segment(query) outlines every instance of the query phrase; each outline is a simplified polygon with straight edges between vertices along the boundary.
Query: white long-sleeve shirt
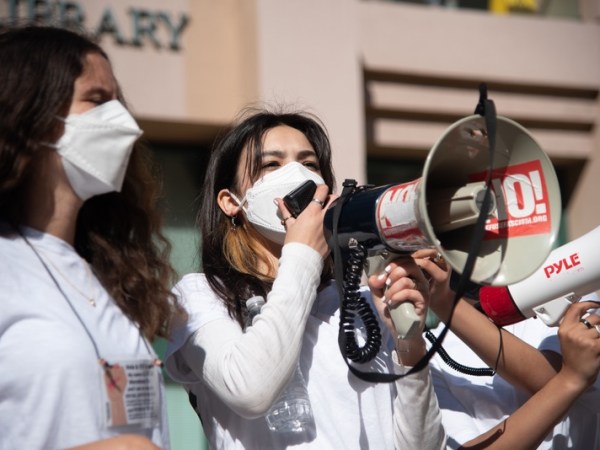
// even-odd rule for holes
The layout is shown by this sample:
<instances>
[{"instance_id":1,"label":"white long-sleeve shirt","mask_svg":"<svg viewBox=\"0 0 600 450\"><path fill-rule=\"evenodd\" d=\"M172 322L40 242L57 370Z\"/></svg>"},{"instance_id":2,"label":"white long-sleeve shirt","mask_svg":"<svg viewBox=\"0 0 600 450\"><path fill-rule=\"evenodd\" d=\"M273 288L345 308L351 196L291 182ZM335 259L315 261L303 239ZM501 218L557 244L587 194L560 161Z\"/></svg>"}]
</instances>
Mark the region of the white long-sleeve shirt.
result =
<instances>
[{"instance_id":1,"label":"white long-sleeve shirt","mask_svg":"<svg viewBox=\"0 0 600 450\"><path fill-rule=\"evenodd\" d=\"M128 361L153 360L156 356L150 344L145 341L138 328L123 312L93 274L71 245L55 236L25 227L20 229L32 247L5 223L0 221L0 376L0 450L26 449L31 450L68 448L128 433L135 433L149 438L162 449L169 449L167 411L161 373L156 369L160 382L160 416L158 422L124 427L110 427L107 422L107 405L102 388L104 372L98 360L98 354L112 364ZM94 297L91 304L86 296ZM47 265L47 271L41 261Z\"/></svg>"},{"instance_id":2,"label":"white long-sleeve shirt","mask_svg":"<svg viewBox=\"0 0 600 450\"><path fill-rule=\"evenodd\" d=\"M211 289L202 274L189 274L174 289L189 313L187 322L176 327L167 355L166 366L170 375L185 386L197 399L197 410L212 448L239 449L294 448L333 449L439 449L444 447L445 438L440 412L427 369L400 379L394 383L367 383L350 374L338 348L339 302L336 286L333 282L317 294L322 264L321 258L317 252L302 244L288 244L283 248L278 275L261 313L246 332L228 314L224 304ZM285 386L299 359L305 377L316 424L316 436L296 442L283 442L269 431L263 416ZM360 370L387 372L407 370L393 363L393 340L383 325L384 345L377 358L367 364L357 366Z\"/></svg>"}]
</instances>

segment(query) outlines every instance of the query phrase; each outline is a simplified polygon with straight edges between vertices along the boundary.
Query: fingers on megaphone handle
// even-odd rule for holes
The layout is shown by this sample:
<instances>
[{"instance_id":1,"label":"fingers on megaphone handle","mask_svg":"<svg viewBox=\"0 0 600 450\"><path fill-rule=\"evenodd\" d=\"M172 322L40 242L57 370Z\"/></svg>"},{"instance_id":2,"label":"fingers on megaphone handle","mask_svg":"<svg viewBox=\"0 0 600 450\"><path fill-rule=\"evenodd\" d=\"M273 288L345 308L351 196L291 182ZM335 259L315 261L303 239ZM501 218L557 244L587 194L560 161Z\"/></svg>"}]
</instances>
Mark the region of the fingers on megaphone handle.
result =
<instances>
[{"instance_id":1,"label":"fingers on megaphone handle","mask_svg":"<svg viewBox=\"0 0 600 450\"><path fill-rule=\"evenodd\" d=\"M450 267L440 255L439 259L436 252L435 256L429 257L416 257L415 260L416 264L420 267L429 279L437 283L444 283L449 278L451 271Z\"/></svg>"},{"instance_id":2,"label":"fingers on megaphone handle","mask_svg":"<svg viewBox=\"0 0 600 450\"><path fill-rule=\"evenodd\" d=\"M416 264L409 265L408 270L401 266L394 267L394 263L386 267L385 272L389 274L385 282L384 299L388 309L390 316L399 339L412 339L421 333L423 327L429 288L428 283Z\"/></svg>"},{"instance_id":3,"label":"fingers on megaphone handle","mask_svg":"<svg viewBox=\"0 0 600 450\"><path fill-rule=\"evenodd\" d=\"M431 260L440 268L445 271L449 270L449 267L445 259L440 252L437 252L437 253Z\"/></svg>"},{"instance_id":4,"label":"fingers on megaphone handle","mask_svg":"<svg viewBox=\"0 0 600 450\"><path fill-rule=\"evenodd\" d=\"M580 319L579 318L580 323L584 325L587 329L592 330L596 332L593 336L595 338L600 338L600 317L597 313L593 312L586 311Z\"/></svg>"},{"instance_id":5,"label":"fingers on megaphone handle","mask_svg":"<svg viewBox=\"0 0 600 450\"><path fill-rule=\"evenodd\" d=\"M423 259L427 258L430 259L435 259L438 255L442 256L441 255L435 248L426 247L417 250L412 253L411 256L416 259Z\"/></svg>"},{"instance_id":6,"label":"fingers on megaphone handle","mask_svg":"<svg viewBox=\"0 0 600 450\"><path fill-rule=\"evenodd\" d=\"M384 296L387 301L388 306L392 306L404 301L409 301L415 304L417 314L423 314L429 297L429 283L422 271L412 258L405 258L391 263L385 267L384 272L387 276L383 274L378 278L385 277Z\"/></svg>"},{"instance_id":7,"label":"fingers on megaphone handle","mask_svg":"<svg viewBox=\"0 0 600 450\"><path fill-rule=\"evenodd\" d=\"M582 326L578 324L584 324L588 329L596 328L597 325L600 325L600 315L592 311L600 307L599 302L589 301L580 301L569 306L565 313L561 323L565 325Z\"/></svg>"},{"instance_id":8,"label":"fingers on megaphone handle","mask_svg":"<svg viewBox=\"0 0 600 450\"><path fill-rule=\"evenodd\" d=\"M576 319L578 320L582 317L588 314L594 310L600 308L600 303L593 301L584 300L572 304L568 308L564 316L564 320L572 320Z\"/></svg>"}]
</instances>

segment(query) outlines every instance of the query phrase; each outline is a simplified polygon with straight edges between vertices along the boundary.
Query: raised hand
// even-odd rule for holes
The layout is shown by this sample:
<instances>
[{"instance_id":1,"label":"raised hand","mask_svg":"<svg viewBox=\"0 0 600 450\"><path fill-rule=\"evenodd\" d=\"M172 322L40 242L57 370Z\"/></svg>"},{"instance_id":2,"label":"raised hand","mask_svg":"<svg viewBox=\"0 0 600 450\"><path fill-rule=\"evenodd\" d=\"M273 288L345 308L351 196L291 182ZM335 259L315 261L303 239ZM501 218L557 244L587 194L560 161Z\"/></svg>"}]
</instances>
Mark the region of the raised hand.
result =
<instances>
[{"instance_id":1,"label":"raised hand","mask_svg":"<svg viewBox=\"0 0 600 450\"><path fill-rule=\"evenodd\" d=\"M368 282L373 295L373 301L380 316L385 324L395 337L397 333L389 311L405 302L413 303L415 312L421 320L419 331L423 329L429 303L429 284L422 271L411 257L404 257L394 261L388 265L383 273L370 276ZM403 363L407 365L413 365L424 352L424 342L420 332L410 339L397 341L397 348Z\"/></svg>"},{"instance_id":2,"label":"raised hand","mask_svg":"<svg viewBox=\"0 0 600 450\"><path fill-rule=\"evenodd\" d=\"M328 208L337 197L329 194L329 189L327 185L319 185L314 195L313 199L297 218L292 217L285 205L282 199L276 199L277 203L282 215L287 232L286 233L285 243L296 242L303 243L315 249L324 257L329 253L329 248L324 236L323 227L324 218Z\"/></svg>"},{"instance_id":3,"label":"raised hand","mask_svg":"<svg viewBox=\"0 0 600 450\"><path fill-rule=\"evenodd\" d=\"M577 386L584 390L595 382L600 368L600 316L596 314L587 315L587 311L598 306L596 302L581 302L571 305L563 317L558 331L563 359L562 373Z\"/></svg>"},{"instance_id":4,"label":"raised hand","mask_svg":"<svg viewBox=\"0 0 600 450\"><path fill-rule=\"evenodd\" d=\"M434 313L444 321L449 317L454 297L454 293L451 289L449 284L451 269L435 249L426 248L418 250L412 254L416 264L420 267L429 281L430 306Z\"/></svg>"}]
</instances>

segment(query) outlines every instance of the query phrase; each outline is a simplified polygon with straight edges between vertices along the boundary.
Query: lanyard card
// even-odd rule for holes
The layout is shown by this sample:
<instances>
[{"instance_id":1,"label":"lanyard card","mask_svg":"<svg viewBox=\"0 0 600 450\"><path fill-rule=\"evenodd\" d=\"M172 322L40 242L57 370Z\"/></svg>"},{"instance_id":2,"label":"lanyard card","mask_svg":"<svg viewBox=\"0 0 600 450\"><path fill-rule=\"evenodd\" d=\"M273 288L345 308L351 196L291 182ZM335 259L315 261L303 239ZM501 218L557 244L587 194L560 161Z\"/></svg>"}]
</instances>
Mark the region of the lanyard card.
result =
<instances>
[{"instance_id":1,"label":"lanyard card","mask_svg":"<svg viewBox=\"0 0 600 450\"><path fill-rule=\"evenodd\" d=\"M121 361L114 364L105 366L102 372L102 383L105 401L107 427L138 426L144 428L151 428L159 424L160 410L160 370L152 360L148 359Z\"/></svg>"}]
</instances>

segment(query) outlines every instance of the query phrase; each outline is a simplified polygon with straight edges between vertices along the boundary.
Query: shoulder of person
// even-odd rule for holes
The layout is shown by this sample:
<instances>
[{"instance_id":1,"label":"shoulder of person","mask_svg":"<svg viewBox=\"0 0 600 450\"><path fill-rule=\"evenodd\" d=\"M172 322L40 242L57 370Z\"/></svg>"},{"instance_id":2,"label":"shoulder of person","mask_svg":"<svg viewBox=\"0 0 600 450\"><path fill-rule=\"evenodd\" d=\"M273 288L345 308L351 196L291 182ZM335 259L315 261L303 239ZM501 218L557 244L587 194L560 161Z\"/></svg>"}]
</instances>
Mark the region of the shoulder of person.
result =
<instances>
[{"instance_id":1,"label":"shoulder of person","mask_svg":"<svg viewBox=\"0 0 600 450\"><path fill-rule=\"evenodd\" d=\"M221 298L214 292L207 279L204 273L191 273L183 276L179 282L173 288L173 292L181 304L189 313L193 311L212 311L214 312L222 310L226 312L226 308Z\"/></svg>"},{"instance_id":2,"label":"shoulder of person","mask_svg":"<svg viewBox=\"0 0 600 450\"><path fill-rule=\"evenodd\" d=\"M188 273L183 276L176 284L173 288L173 292L177 295L184 295L188 293L197 292L203 292L207 290L212 290L204 273Z\"/></svg>"}]
</instances>

